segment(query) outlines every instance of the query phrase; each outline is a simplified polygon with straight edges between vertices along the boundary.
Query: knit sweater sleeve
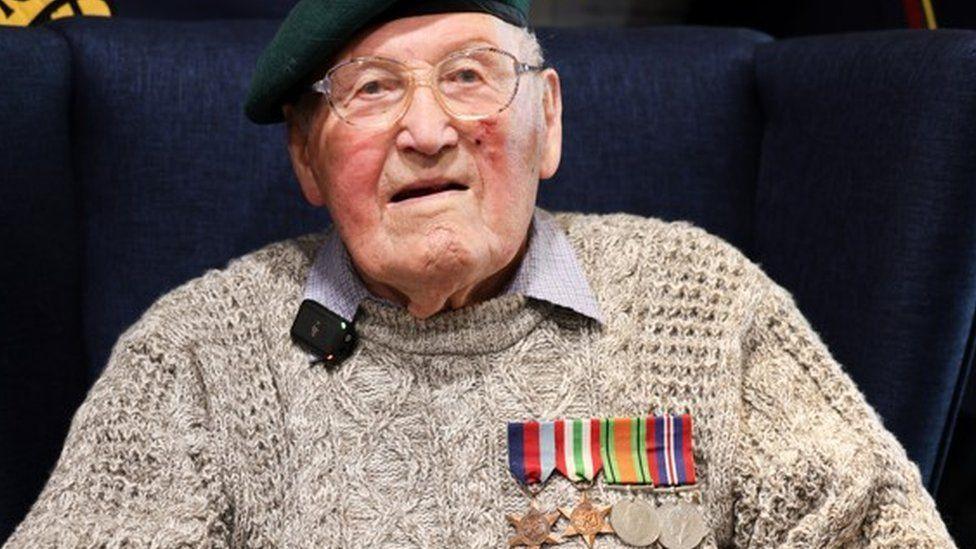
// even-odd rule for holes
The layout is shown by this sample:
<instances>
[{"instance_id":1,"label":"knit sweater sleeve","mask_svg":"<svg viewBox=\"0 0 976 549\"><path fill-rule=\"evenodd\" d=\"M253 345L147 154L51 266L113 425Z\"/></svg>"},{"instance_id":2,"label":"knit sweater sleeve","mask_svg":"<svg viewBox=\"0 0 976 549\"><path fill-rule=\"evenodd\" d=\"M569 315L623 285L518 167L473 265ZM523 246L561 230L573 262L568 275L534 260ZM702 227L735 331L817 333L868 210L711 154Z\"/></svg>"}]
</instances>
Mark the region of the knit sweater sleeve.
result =
<instances>
[{"instance_id":1,"label":"knit sweater sleeve","mask_svg":"<svg viewBox=\"0 0 976 549\"><path fill-rule=\"evenodd\" d=\"M106 367L75 414L59 458L41 494L5 546L9 549L52 547L227 547L229 507L222 489L204 393L192 350L159 334L165 330L151 330L145 316L118 339Z\"/></svg>"},{"instance_id":2,"label":"knit sweater sleeve","mask_svg":"<svg viewBox=\"0 0 976 549\"><path fill-rule=\"evenodd\" d=\"M920 477L919 470L893 435L883 427L881 420L799 311L791 295L764 276L764 288L743 339L742 429L735 468L735 544L739 547L954 547L953 543Z\"/></svg>"}]
</instances>

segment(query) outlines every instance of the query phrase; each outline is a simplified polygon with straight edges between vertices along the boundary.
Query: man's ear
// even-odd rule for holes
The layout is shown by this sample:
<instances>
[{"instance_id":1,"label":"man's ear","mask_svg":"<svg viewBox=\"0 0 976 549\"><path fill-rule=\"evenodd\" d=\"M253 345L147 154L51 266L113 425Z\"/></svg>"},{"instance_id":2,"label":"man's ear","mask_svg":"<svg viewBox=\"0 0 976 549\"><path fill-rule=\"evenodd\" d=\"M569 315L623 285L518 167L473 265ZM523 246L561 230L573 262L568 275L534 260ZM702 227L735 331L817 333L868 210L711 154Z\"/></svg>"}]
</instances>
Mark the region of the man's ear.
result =
<instances>
[{"instance_id":1,"label":"man's ear","mask_svg":"<svg viewBox=\"0 0 976 549\"><path fill-rule=\"evenodd\" d=\"M557 170L561 159L562 137L562 103L560 81L558 73L553 68L548 68L541 73L543 80L543 107L546 126L539 176L540 179L547 179L553 176Z\"/></svg>"},{"instance_id":2,"label":"man's ear","mask_svg":"<svg viewBox=\"0 0 976 549\"><path fill-rule=\"evenodd\" d=\"M320 207L325 204L317 179L311 165L308 153L308 132L302 129L293 116L293 107L286 104L283 108L286 126L289 155L294 172L300 184L303 194L308 202L313 206Z\"/></svg>"}]
</instances>

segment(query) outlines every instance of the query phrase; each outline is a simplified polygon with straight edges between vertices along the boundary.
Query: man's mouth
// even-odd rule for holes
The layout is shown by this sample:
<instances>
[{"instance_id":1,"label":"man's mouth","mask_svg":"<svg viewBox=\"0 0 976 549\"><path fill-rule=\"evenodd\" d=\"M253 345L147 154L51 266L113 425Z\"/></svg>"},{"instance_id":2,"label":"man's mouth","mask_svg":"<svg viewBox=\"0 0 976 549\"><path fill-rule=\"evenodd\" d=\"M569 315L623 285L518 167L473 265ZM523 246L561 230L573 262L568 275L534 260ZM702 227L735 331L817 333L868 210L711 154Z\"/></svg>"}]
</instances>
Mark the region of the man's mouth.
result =
<instances>
[{"instance_id":1,"label":"man's mouth","mask_svg":"<svg viewBox=\"0 0 976 549\"><path fill-rule=\"evenodd\" d=\"M420 182L409 185L397 192L390 200L391 203L396 203L440 193L457 190L461 191L469 189L467 186L455 181L440 182Z\"/></svg>"}]
</instances>

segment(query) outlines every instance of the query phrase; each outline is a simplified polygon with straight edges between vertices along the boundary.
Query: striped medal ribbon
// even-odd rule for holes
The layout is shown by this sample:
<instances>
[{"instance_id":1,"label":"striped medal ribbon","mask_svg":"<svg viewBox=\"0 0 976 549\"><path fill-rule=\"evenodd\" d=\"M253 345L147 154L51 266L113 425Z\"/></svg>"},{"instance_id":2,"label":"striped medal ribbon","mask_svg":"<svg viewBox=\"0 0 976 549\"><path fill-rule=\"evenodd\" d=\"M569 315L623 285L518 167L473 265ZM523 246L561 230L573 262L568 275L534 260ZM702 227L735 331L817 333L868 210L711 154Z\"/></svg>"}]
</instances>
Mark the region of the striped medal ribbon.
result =
<instances>
[{"instance_id":1,"label":"striped medal ribbon","mask_svg":"<svg viewBox=\"0 0 976 549\"><path fill-rule=\"evenodd\" d=\"M598 419L567 419L555 421L555 435L556 469L565 477L574 483L581 482L592 482L603 466L603 462L600 447L600 435L602 422Z\"/></svg>"},{"instance_id":2,"label":"striped medal ribbon","mask_svg":"<svg viewBox=\"0 0 976 549\"><path fill-rule=\"evenodd\" d=\"M512 547L520 546L535 547L558 544L562 542L559 536L551 532L552 526L558 521L559 513L555 511L546 512L538 508L535 498L555 469L556 456L555 441L555 422L528 421L526 422L509 422L507 426L508 458L510 472L518 481L524 492L532 498L529 509L521 514L507 514L506 519L515 530L515 536L509 538L507 546Z\"/></svg>"},{"instance_id":3,"label":"striped medal ribbon","mask_svg":"<svg viewBox=\"0 0 976 549\"><path fill-rule=\"evenodd\" d=\"M556 468L556 445L555 422L526 421L528 422L509 422L507 431L508 445L508 458L510 471L523 487L538 484L544 484Z\"/></svg>"},{"instance_id":4,"label":"striped medal ribbon","mask_svg":"<svg viewBox=\"0 0 976 549\"><path fill-rule=\"evenodd\" d=\"M656 487L690 485L695 483L695 465L692 450L692 420L689 414L676 415L666 414L660 416L613 418L603 419L600 434L600 447L604 469L604 478L608 484L652 484Z\"/></svg>"}]
</instances>

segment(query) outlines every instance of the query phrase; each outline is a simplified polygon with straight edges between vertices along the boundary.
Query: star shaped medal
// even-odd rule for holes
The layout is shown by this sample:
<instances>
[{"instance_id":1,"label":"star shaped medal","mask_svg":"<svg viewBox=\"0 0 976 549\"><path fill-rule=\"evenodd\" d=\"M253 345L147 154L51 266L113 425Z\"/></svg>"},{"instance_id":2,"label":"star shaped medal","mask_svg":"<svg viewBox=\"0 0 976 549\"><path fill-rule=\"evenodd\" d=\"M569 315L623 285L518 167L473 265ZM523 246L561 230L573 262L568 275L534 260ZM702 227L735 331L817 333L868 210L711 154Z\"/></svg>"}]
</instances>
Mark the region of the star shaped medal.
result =
<instances>
[{"instance_id":1,"label":"star shaped medal","mask_svg":"<svg viewBox=\"0 0 976 549\"><path fill-rule=\"evenodd\" d=\"M522 516L510 514L505 517L516 530L516 535L509 539L508 545L512 547L519 546L538 548L545 544L558 544L563 542L558 536L551 534L551 528L560 516L557 512L544 513L537 508L534 498L541 490L555 468L555 445L554 424L550 422L508 422L508 452L509 470L519 483L520 487L532 498L529 510Z\"/></svg>"},{"instance_id":2,"label":"star shaped medal","mask_svg":"<svg viewBox=\"0 0 976 549\"><path fill-rule=\"evenodd\" d=\"M595 505L588 497L585 490L592 486L597 475L604 465L602 459L600 437L602 423L600 419L568 419L555 421L556 441L556 469L582 491L581 499L574 508L559 508L560 513L570 520L570 524L561 535L565 537L579 535L590 548L597 534L614 532L611 525L605 520L611 509Z\"/></svg>"},{"instance_id":3,"label":"star shaped medal","mask_svg":"<svg viewBox=\"0 0 976 549\"><path fill-rule=\"evenodd\" d=\"M525 514L521 516L510 514L506 517L516 530L516 535L510 539L508 543L510 547L521 546L526 546L533 549L539 549L544 544L560 544L563 540L557 535L551 534L551 527L559 519L559 512L544 514L533 503Z\"/></svg>"},{"instance_id":4,"label":"star shaped medal","mask_svg":"<svg viewBox=\"0 0 976 549\"><path fill-rule=\"evenodd\" d=\"M590 501L585 491L580 501L571 509L564 507L559 508L560 513L570 520L570 524L562 534L563 538L578 535L583 539L588 547L592 548L597 534L614 533L614 529L606 519L611 510L610 506L599 506Z\"/></svg>"}]
</instances>

